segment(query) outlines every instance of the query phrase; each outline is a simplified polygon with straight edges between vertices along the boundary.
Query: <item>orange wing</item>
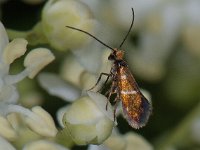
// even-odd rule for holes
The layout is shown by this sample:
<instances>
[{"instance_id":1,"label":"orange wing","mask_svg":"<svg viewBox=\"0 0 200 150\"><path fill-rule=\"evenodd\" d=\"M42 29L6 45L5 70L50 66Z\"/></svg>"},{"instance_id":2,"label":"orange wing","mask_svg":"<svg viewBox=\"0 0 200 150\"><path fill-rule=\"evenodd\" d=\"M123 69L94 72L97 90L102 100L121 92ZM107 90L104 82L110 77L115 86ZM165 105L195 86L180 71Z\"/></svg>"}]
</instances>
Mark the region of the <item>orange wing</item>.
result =
<instances>
[{"instance_id":1,"label":"orange wing","mask_svg":"<svg viewBox=\"0 0 200 150\"><path fill-rule=\"evenodd\" d=\"M151 113L152 109L151 103L146 99L140 91L136 82L128 68L129 67L124 66L120 66L118 69L117 74L118 72L118 80L119 92L120 98L122 102L123 112L124 116L130 125L131 126L136 129L141 127L145 125L147 122Z\"/></svg>"}]
</instances>

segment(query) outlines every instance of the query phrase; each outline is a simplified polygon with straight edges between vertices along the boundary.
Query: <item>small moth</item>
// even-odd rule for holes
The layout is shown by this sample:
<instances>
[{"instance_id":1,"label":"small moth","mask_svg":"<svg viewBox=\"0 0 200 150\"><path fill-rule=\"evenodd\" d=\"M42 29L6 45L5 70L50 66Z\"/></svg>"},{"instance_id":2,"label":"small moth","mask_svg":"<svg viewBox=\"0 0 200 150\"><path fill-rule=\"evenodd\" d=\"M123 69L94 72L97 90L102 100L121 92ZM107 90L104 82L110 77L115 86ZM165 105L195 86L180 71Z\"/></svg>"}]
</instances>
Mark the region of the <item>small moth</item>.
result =
<instances>
[{"instance_id":1,"label":"small moth","mask_svg":"<svg viewBox=\"0 0 200 150\"><path fill-rule=\"evenodd\" d=\"M106 82L105 83L111 78L112 83L109 91L108 92L108 99L109 101L112 94L116 94L115 101L114 99L115 104L114 109L114 119L116 118L115 113L116 115L116 110L117 106L120 101L122 102L123 112L123 114L130 126L136 129L140 128L146 125L147 122L152 111L152 105L144 96L139 89L139 88L133 76L128 67L127 63L123 60L124 55L124 51L120 49L127 38L132 28L134 20L134 11L132 7L132 11L133 17L132 22L128 32L119 47L120 48L113 48L107 45L103 42L91 34L83 30L69 26L65 26L67 27L84 33L92 37L105 46L112 50L111 54L109 55L108 60L114 61L113 62L113 64L111 68L110 73L101 73L96 83L90 90L92 90L98 84L101 79L102 75L107 76ZM106 105L106 110L107 108L107 103Z\"/></svg>"}]
</instances>

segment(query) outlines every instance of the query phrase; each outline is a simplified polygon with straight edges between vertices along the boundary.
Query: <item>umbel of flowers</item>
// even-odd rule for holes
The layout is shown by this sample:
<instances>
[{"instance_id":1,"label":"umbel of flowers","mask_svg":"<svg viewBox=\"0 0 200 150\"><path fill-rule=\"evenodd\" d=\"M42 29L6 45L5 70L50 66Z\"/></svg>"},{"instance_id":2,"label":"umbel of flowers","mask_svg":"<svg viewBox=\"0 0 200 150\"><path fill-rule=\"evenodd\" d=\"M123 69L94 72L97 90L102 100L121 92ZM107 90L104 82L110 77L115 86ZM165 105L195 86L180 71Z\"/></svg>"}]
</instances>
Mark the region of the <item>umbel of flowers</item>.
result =
<instances>
[{"instance_id":1,"label":"umbel of flowers","mask_svg":"<svg viewBox=\"0 0 200 150\"><path fill-rule=\"evenodd\" d=\"M106 111L105 106L108 101L106 97L98 93L84 91L94 84L100 72L109 72L111 64L106 60L110 51L103 49L89 38L81 33L67 29L65 26L68 25L78 27L91 33L98 32L95 29L97 22L88 6L82 2L75 0L48 0L42 11L41 20L33 29L22 34L8 30L9 35L13 40L9 43L8 37L3 25L0 22L0 115L0 149L9 150L21 149L26 150L52 149L59 150L67 150L76 145L85 145L90 144L88 148L90 150L98 149L101 150L105 149L112 150L117 148L121 150L130 150L134 144L137 150L152 150L152 146L142 137L131 132L126 135L121 135L114 126L118 123L114 122L112 105L108 102L108 107ZM38 48L31 50L27 55L25 53L28 42L22 38L18 38L17 34L20 37L25 37L32 45L36 46L39 44L47 44L56 50L65 51L72 50L66 56L65 62L63 64L61 69L62 75L65 80L61 79L58 75L50 73L41 73L38 78L40 85L52 95L57 96L69 103L57 111L57 120L60 126L56 126L53 119L49 113L40 106L35 106L29 109L24 107L19 101L20 96L16 87L17 83L27 77L32 79L36 76L40 70L56 58L48 48ZM10 75L10 66L14 60L25 54L24 64L25 69L17 75Z\"/></svg>"}]
</instances>

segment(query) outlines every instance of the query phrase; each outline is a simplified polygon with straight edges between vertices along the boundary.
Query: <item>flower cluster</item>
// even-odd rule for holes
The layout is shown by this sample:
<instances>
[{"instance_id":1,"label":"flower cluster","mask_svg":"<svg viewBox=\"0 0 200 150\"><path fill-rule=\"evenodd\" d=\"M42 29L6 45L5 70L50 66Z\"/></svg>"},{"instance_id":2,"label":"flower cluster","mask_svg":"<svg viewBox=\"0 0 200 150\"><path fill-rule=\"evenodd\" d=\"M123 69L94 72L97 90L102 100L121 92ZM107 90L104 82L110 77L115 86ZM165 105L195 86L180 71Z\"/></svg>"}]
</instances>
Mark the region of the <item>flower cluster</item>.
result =
<instances>
[{"instance_id":1,"label":"flower cluster","mask_svg":"<svg viewBox=\"0 0 200 150\"><path fill-rule=\"evenodd\" d=\"M26 150L50 149L55 150L68 150L77 145L88 145L87 150L129 150L178 149L183 147L190 148L199 148L200 138L199 104L193 109L191 114L184 118L183 122L179 124L173 120L181 120L174 117L181 115L183 111L193 108L199 98L199 54L200 44L198 40L200 36L200 20L198 16L200 12L200 0L180 1L138 0L109 0L105 1L93 0L22 0L22 3L27 5L42 6L40 20L36 19L37 23L29 31L18 31L11 29L4 29L7 25L0 22L0 149L7 150L21 149ZM151 101L151 94L155 100L155 111L148 127L138 133L128 130L128 124L121 120L122 109L120 105L116 113L119 123L114 117L113 106L105 96L96 91L106 92L109 87L104 86L105 78L103 77L93 91L88 91L97 81L101 72L109 73L113 63L107 60L111 51L86 34L72 29L65 26L78 28L91 34L113 48L121 42L129 29L132 17L131 8L134 8L134 27L122 48L125 52L125 60L136 77L149 82L151 93L141 90L146 98ZM0 19L4 22L4 10L0 8ZM64 106L60 108L60 103L55 98L64 101ZM49 102L56 103L55 108L51 109ZM166 130L170 132L172 125L177 127L170 133L166 134ZM3 0L0 4L3 5L10 2ZM42 69L49 64L47 72ZM23 62L23 71L19 71L22 67L21 62ZM173 107L166 110L167 105ZM187 136L188 142L183 142ZM147 141L156 141L151 144ZM55 63L50 64L53 60Z\"/></svg>"},{"instance_id":2,"label":"flower cluster","mask_svg":"<svg viewBox=\"0 0 200 150\"><path fill-rule=\"evenodd\" d=\"M19 100L19 93L17 89L16 84L22 80L26 77L28 77L31 79L35 77L41 69L54 60L55 58L49 49L45 48L36 48L30 51L26 56L24 60L24 65L25 69L21 72L14 75L9 73L11 68L11 64L18 58L25 54L28 42L22 38L18 38L13 40L9 42L7 34L4 27L0 21L0 35L1 39L0 44L0 101L0 131L1 143L0 149L16 149L5 140L14 141L20 138L25 134L32 131L42 136L52 137L56 135L57 130L51 116L43 109L39 106L34 107L30 110L18 104ZM30 137L35 135L31 133ZM27 126L28 127L32 130L28 130ZM24 126L24 129L21 127Z\"/></svg>"}]
</instances>

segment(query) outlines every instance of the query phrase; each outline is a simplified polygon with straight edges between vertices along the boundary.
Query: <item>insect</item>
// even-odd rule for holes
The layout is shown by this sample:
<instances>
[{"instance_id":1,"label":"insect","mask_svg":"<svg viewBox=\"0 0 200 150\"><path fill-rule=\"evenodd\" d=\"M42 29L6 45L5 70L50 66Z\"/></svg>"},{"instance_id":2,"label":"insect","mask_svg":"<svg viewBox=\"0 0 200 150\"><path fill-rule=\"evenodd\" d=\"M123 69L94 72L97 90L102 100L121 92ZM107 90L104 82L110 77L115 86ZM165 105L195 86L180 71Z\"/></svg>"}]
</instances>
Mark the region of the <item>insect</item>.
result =
<instances>
[{"instance_id":1,"label":"insect","mask_svg":"<svg viewBox=\"0 0 200 150\"><path fill-rule=\"evenodd\" d=\"M65 26L67 27L84 33L92 37L105 46L112 50L112 51L107 59L113 61L113 64L111 68L110 73L101 73L96 83L90 90L97 86L102 77L103 76L107 76L105 83L111 78L112 80L111 86L109 91L108 92L108 99L109 101L112 94L116 94L116 96L114 102L115 102L114 109L114 119L116 118L115 116L118 103L121 101L122 102L123 114L130 126L136 129L140 128L146 125L147 122L152 111L152 105L144 96L139 89L139 87L136 82L133 76L128 67L127 63L123 60L124 55L124 51L120 50L123 44L127 38L132 28L134 20L134 11L132 7L133 20L132 18L132 20L130 28L122 42L119 47L120 48L113 48L107 45L103 42L91 34L83 30L69 26ZM106 105L106 110L107 108L108 102Z\"/></svg>"}]
</instances>

